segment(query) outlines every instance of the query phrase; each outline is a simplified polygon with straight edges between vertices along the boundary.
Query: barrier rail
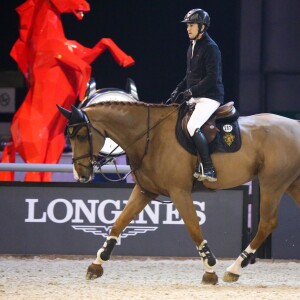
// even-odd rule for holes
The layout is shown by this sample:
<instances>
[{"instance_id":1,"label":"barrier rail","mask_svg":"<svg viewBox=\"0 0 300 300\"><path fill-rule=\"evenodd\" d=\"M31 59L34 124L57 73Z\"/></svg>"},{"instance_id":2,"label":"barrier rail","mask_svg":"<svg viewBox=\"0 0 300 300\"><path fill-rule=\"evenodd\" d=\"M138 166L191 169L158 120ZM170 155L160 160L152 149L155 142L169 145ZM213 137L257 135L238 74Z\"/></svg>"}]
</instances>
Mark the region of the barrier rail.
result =
<instances>
[{"instance_id":1,"label":"barrier rail","mask_svg":"<svg viewBox=\"0 0 300 300\"><path fill-rule=\"evenodd\" d=\"M68 172L72 173L73 171L73 165L69 164L39 164L19 163L0 163L0 171L7 171L30 172ZM101 169L103 173L127 173L131 170L129 165L106 165L101 168ZM96 167L94 170L95 173L100 173L100 172Z\"/></svg>"}]
</instances>

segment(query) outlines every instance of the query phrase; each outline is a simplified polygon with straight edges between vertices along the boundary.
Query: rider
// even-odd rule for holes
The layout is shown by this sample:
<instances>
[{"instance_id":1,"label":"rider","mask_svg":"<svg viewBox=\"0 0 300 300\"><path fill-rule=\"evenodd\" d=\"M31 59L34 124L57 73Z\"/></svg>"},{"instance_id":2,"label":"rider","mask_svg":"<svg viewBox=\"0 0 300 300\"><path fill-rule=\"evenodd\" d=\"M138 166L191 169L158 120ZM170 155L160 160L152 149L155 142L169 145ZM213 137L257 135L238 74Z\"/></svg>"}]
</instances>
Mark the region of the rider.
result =
<instances>
[{"instance_id":1,"label":"rider","mask_svg":"<svg viewBox=\"0 0 300 300\"><path fill-rule=\"evenodd\" d=\"M197 169L193 176L200 181L207 180L212 182L217 181L217 175L212 162L210 155L207 141L200 128L209 118L223 102L224 94L224 89L222 81L222 71L221 54L217 45L206 32L210 24L210 18L207 12L201 9L193 9L186 14L182 22L186 23L188 36L191 42L187 52L187 68L186 75L181 83L180 82L172 93L168 102L177 102L181 103L185 101L188 105L195 104L195 108L187 125L188 132L194 143L201 158L202 162Z\"/></svg>"}]
</instances>

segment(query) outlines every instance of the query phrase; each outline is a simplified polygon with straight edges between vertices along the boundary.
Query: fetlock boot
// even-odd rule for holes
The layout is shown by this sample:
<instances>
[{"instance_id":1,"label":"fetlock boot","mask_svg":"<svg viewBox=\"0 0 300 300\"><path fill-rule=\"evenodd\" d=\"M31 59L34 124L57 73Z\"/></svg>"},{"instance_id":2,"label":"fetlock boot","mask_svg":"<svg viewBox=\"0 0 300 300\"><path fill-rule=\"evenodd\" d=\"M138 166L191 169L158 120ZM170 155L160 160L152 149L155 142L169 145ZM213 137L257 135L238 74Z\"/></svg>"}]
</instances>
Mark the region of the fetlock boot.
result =
<instances>
[{"instance_id":1,"label":"fetlock boot","mask_svg":"<svg viewBox=\"0 0 300 300\"><path fill-rule=\"evenodd\" d=\"M213 182L217 181L217 175L212 162L209 151L208 143L204 135L198 127L192 137L192 139L201 158L201 162L198 167L195 173L194 172L194 177L199 181L207 180L211 182Z\"/></svg>"}]
</instances>

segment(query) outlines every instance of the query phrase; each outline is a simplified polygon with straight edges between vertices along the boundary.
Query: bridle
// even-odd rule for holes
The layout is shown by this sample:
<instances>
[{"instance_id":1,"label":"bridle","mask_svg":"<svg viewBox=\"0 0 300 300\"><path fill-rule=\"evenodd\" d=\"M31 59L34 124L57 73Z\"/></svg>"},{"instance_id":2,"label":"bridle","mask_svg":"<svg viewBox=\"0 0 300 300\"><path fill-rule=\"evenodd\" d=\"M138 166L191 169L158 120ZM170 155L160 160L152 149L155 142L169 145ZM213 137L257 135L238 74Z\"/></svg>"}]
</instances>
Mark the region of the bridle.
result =
<instances>
[{"instance_id":1,"label":"bridle","mask_svg":"<svg viewBox=\"0 0 300 300\"><path fill-rule=\"evenodd\" d=\"M142 156L139 161L134 163L134 167L126 174L122 178L120 175L115 164L117 174L119 178L115 180L109 178L102 173L101 167L114 159L113 152L120 146L116 146L110 153L103 157L99 153L95 154L93 152L93 142L92 133L91 129L94 129L99 135L105 139L107 137L102 132L95 127L93 125L89 120L85 112L82 111L84 115L85 121L80 123L72 124L67 126L67 133L70 138L74 137L79 130L83 127L86 126L88 132L89 152L80 156L71 158L73 164L78 161L86 158L90 158L90 166L86 166L80 162L77 164L87 168L92 168L92 172L94 166L97 167L101 174L104 178L110 181L122 181L128 177L133 172L138 183L139 183L138 177L136 174L136 172L140 167L144 158L147 154L150 140L150 132L153 128L157 126L166 119L173 113L178 110L178 106L160 120L150 127L150 106L146 103L147 109L147 125L146 129L142 134L138 136L134 142L127 146L127 150L142 138L146 136L146 140Z\"/></svg>"},{"instance_id":2,"label":"bridle","mask_svg":"<svg viewBox=\"0 0 300 300\"><path fill-rule=\"evenodd\" d=\"M76 157L72 157L72 162L73 164L78 161L87 158L91 159L90 160L91 165L92 165L94 161L98 159L99 155L98 153L96 154L93 153L93 144L92 133L91 129L94 129L99 135L105 139L106 137L103 133L92 125L85 113L84 114L85 118L85 122L75 123L77 124L72 124L67 126L67 134L69 138L73 138L82 127L86 127L88 132L88 134L89 152L80 156ZM89 168L88 167L80 163L78 164L82 166L84 166L82 167Z\"/></svg>"},{"instance_id":3,"label":"bridle","mask_svg":"<svg viewBox=\"0 0 300 300\"><path fill-rule=\"evenodd\" d=\"M105 141L106 136L92 124L89 120L87 115L82 111L84 115L85 122L76 123L67 126L67 134L69 138L73 138L82 127L86 127L88 132L89 153L84 154L77 157L72 157L72 163L77 162L77 164L87 169L92 170L92 173L94 173L94 167L97 167L101 174L104 178L110 181L122 181L128 177L134 170L131 170L126 174L122 177L121 177L114 159L114 152L119 146L117 145L110 153L105 156L100 155L99 153L95 154L93 152L93 144L92 129L94 129L96 133L100 135ZM111 161L115 162L114 163L116 168L116 172L119 178L115 180L107 177L102 171L101 167ZM87 166L79 162L78 161L89 157L90 164L91 165ZM146 150L145 152L144 157L146 153ZM148 149L148 144L147 147Z\"/></svg>"}]
</instances>

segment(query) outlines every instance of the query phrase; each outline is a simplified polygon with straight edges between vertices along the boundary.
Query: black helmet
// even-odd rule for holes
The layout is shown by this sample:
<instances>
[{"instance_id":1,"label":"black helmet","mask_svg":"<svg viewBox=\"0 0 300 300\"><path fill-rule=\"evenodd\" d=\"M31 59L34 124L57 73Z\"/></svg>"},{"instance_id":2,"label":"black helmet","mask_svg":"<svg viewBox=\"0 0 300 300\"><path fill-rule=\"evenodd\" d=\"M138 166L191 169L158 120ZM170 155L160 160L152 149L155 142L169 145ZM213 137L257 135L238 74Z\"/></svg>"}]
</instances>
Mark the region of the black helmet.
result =
<instances>
[{"instance_id":1,"label":"black helmet","mask_svg":"<svg viewBox=\"0 0 300 300\"><path fill-rule=\"evenodd\" d=\"M190 10L185 16L183 21L181 22L186 23L194 23L203 24L206 26L206 30L210 25L210 18L207 12L201 9L192 9L194 10Z\"/></svg>"}]
</instances>

